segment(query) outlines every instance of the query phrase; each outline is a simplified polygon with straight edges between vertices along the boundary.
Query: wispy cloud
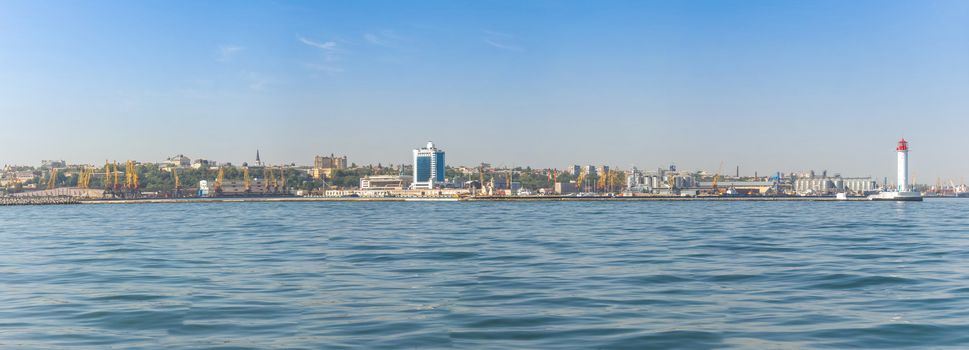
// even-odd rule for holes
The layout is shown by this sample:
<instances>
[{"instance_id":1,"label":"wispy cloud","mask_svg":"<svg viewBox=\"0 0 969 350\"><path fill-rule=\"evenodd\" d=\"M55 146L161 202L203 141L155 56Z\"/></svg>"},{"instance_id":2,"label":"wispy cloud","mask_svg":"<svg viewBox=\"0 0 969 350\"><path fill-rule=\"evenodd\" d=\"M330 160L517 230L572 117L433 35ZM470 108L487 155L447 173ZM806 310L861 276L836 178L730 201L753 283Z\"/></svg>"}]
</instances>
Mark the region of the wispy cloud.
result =
<instances>
[{"instance_id":1,"label":"wispy cloud","mask_svg":"<svg viewBox=\"0 0 969 350\"><path fill-rule=\"evenodd\" d=\"M268 78L260 74L254 72L248 71L250 72L243 72L243 76L247 83L248 88L255 91L265 91L266 87L269 82Z\"/></svg>"},{"instance_id":2,"label":"wispy cloud","mask_svg":"<svg viewBox=\"0 0 969 350\"><path fill-rule=\"evenodd\" d=\"M328 41L322 42L304 37L299 37L299 41L304 44L320 50L323 58L323 64L317 63L311 63L303 64L306 68L317 72L321 72L330 75L343 72L343 69L334 65L335 62L340 61L342 57L346 52L338 46L339 44L335 41Z\"/></svg>"},{"instance_id":3,"label":"wispy cloud","mask_svg":"<svg viewBox=\"0 0 969 350\"><path fill-rule=\"evenodd\" d=\"M483 33L483 41L487 44L495 48L511 51L524 51L523 47L516 43L519 41L517 37L509 34L493 31L485 30Z\"/></svg>"},{"instance_id":4,"label":"wispy cloud","mask_svg":"<svg viewBox=\"0 0 969 350\"><path fill-rule=\"evenodd\" d=\"M363 34L364 40L369 43L375 45L387 47L397 47L400 41L406 40L391 30L382 30L375 32L370 32Z\"/></svg>"},{"instance_id":5,"label":"wispy cloud","mask_svg":"<svg viewBox=\"0 0 969 350\"><path fill-rule=\"evenodd\" d=\"M232 58L245 49L244 47L229 45L223 45L218 48L218 56L217 61L222 62L227 62L233 59Z\"/></svg>"},{"instance_id":6,"label":"wispy cloud","mask_svg":"<svg viewBox=\"0 0 969 350\"><path fill-rule=\"evenodd\" d=\"M319 42L304 37L300 37L299 40L303 43L310 46L325 50L332 51L337 49L337 43L333 41Z\"/></svg>"},{"instance_id":7,"label":"wispy cloud","mask_svg":"<svg viewBox=\"0 0 969 350\"><path fill-rule=\"evenodd\" d=\"M364 39L368 42L375 45L385 46L387 44L386 43L381 37L376 34L372 33L367 33L363 35Z\"/></svg>"}]
</instances>

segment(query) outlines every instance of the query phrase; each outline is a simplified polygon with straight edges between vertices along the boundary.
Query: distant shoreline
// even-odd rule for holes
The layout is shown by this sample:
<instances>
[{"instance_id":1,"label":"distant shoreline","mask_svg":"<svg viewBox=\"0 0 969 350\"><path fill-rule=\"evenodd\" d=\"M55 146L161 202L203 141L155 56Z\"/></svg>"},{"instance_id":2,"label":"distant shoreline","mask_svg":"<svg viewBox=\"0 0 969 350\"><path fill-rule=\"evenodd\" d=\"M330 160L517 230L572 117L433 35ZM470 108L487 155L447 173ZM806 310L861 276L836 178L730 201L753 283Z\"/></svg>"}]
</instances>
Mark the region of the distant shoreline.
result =
<instances>
[{"instance_id":1,"label":"distant shoreline","mask_svg":"<svg viewBox=\"0 0 969 350\"><path fill-rule=\"evenodd\" d=\"M615 197L602 196L594 197L538 196L518 197L480 196L478 197L316 197L225 197L203 198L165 198L143 199L86 199L49 197L35 197L31 199L20 199L15 202L6 202L0 201L0 206L39 205L63 205L82 204L89 205L122 204L174 204L197 203L226 203L287 202L557 202L613 202L636 201L727 201L772 202L782 201L789 202L844 202L871 201L866 197L850 197L846 199L839 199L832 197L717 197L710 196L690 197L655 196ZM958 197L927 197L931 198L960 198Z\"/></svg>"},{"instance_id":2,"label":"distant shoreline","mask_svg":"<svg viewBox=\"0 0 969 350\"><path fill-rule=\"evenodd\" d=\"M573 197L537 196L535 197L466 197L462 198L440 197L267 197L187 198L107 200L81 200L78 204L138 204L193 203L236 203L259 202L541 202L562 201L575 202L608 201L612 202L625 201L813 201L833 202L856 201L869 201L864 197L854 197L839 200L833 197L644 197Z\"/></svg>"}]
</instances>

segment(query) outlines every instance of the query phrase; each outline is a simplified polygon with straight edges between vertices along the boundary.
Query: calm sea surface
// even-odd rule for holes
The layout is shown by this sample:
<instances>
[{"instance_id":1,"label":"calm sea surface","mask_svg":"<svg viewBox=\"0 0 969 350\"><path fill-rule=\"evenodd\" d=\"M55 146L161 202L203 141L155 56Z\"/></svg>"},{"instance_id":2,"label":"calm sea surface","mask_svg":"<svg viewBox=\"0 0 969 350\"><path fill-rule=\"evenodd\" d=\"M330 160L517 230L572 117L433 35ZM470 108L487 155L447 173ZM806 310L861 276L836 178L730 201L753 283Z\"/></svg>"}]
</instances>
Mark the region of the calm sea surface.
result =
<instances>
[{"instance_id":1,"label":"calm sea surface","mask_svg":"<svg viewBox=\"0 0 969 350\"><path fill-rule=\"evenodd\" d=\"M103 348L285 348L289 349L354 348L771 348L969 348L969 200L952 199L910 203L872 202L589 202L503 203L261 203L0 207L0 349Z\"/></svg>"}]
</instances>

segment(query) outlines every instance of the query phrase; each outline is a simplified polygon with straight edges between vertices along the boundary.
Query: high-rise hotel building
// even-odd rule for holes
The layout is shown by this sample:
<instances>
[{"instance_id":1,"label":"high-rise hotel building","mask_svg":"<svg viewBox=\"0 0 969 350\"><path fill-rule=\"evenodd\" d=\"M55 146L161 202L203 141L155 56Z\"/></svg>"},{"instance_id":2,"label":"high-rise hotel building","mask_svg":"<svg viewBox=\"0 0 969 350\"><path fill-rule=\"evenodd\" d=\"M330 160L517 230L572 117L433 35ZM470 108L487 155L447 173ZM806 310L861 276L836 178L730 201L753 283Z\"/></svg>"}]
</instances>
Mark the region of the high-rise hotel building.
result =
<instances>
[{"instance_id":1,"label":"high-rise hotel building","mask_svg":"<svg viewBox=\"0 0 969 350\"><path fill-rule=\"evenodd\" d=\"M434 143L429 141L425 148L413 149L413 181L411 187L415 189L433 189L436 183L443 183L445 180L445 151L435 148Z\"/></svg>"}]
</instances>

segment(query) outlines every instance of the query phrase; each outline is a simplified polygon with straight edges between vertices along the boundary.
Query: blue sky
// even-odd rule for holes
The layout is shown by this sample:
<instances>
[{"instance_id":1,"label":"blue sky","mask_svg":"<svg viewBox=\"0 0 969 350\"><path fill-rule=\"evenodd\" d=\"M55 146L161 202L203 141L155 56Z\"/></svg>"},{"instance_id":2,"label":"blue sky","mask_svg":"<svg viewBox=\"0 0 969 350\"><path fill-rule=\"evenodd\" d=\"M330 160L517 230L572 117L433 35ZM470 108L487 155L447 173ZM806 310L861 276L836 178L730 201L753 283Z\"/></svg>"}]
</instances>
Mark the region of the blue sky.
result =
<instances>
[{"instance_id":1,"label":"blue sky","mask_svg":"<svg viewBox=\"0 0 969 350\"><path fill-rule=\"evenodd\" d=\"M740 164L742 173L821 169L852 175L892 176L894 142L903 135L912 142L912 167L919 182L969 177L969 141L965 126L969 116L969 1L745 1L345 1L292 2L229 1L5 1L0 4L0 113L4 131L0 141L0 164L36 164L47 158L96 163L107 159L156 161L177 153L237 163L250 160L258 147L266 160L276 163L310 163L314 154L346 154L356 163L401 163L409 160L410 150L431 139L446 150L451 164L489 163L563 168L572 163L651 168L674 162L684 169L715 169L722 160L728 169Z\"/></svg>"}]
</instances>

